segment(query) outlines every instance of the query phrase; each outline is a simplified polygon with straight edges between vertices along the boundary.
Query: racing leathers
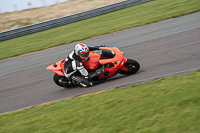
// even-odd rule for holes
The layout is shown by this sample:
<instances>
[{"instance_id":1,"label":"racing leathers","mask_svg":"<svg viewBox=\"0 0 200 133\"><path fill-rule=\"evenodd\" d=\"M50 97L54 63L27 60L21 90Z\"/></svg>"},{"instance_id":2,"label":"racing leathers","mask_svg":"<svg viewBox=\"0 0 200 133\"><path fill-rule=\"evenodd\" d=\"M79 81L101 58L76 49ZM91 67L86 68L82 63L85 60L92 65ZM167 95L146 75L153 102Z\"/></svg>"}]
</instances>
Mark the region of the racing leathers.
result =
<instances>
[{"instance_id":1,"label":"racing leathers","mask_svg":"<svg viewBox=\"0 0 200 133\"><path fill-rule=\"evenodd\" d=\"M90 81L91 76L95 76L105 72L105 69L99 69L93 72L91 72L89 73L85 68L82 63L82 58L75 53L75 51L71 51L65 60L64 66L65 76L66 77L70 80L74 80L78 82L81 86L85 87L92 86L93 84L91 80ZM113 53L108 50L102 50L102 55L105 55L109 57L110 58L114 57ZM99 46L95 46L93 47L89 47L89 49L90 51L99 50ZM78 71L79 73L76 72Z\"/></svg>"}]
</instances>

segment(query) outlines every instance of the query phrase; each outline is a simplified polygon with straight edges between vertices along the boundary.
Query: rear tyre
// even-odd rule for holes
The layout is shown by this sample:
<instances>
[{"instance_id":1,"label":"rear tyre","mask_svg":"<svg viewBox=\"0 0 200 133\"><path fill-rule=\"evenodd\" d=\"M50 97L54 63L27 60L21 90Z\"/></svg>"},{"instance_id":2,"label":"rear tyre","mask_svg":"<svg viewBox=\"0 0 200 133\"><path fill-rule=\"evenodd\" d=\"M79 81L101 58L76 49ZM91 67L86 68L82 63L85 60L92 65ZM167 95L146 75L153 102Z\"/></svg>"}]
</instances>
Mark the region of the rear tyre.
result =
<instances>
[{"instance_id":1,"label":"rear tyre","mask_svg":"<svg viewBox=\"0 0 200 133\"><path fill-rule=\"evenodd\" d=\"M133 74L139 71L140 67L140 64L136 61L132 59L127 59L127 62L123 65L129 69L126 71L120 70L120 74Z\"/></svg>"},{"instance_id":2,"label":"rear tyre","mask_svg":"<svg viewBox=\"0 0 200 133\"><path fill-rule=\"evenodd\" d=\"M59 86L62 87L67 87L69 82L69 81L66 77L60 76L56 73L55 73L53 77L54 82Z\"/></svg>"}]
</instances>

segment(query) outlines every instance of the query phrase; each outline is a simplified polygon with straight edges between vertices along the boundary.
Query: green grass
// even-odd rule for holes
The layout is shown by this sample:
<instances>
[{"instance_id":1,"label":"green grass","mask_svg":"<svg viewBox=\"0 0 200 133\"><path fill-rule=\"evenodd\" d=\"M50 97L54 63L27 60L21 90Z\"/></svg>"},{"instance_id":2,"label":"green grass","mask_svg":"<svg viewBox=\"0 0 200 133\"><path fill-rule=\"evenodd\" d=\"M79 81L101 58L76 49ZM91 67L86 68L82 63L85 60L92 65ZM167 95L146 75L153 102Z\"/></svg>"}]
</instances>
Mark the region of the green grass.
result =
<instances>
[{"instance_id":1,"label":"green grass","mask_svg":"<svg viewBox=\"0 0 200 133\"><path fill-rule=\"evenodd\" d=\"M200 0L153 0L153 1L142 4L117 11L96 17L74 23L62 26L52 29L37 33L5 41L0 42L0 59L3 59L23 54L27 53L41 50L73 42L82 40L96 36L114 32L117 31L146 24L158 21L165 19L182 15L194 12L200 10Z\"/></svg>"},{"instance_id":2,"label":"green grass","mask_svg":"<svg viewBox=\"0 0 200 133\"><path fill-rule=\"evenodd\" d=\"M48 105L44 105L33 108L11 113L0 115L0 132L3 133L68 133L66 132L75 133L117 133L115 132L124 133L137 133L141 132L152 133L199 133L200 129L200 70L199 70L192 73L179 76L161 79L143 84L130 86L111 90L97 94L88 95L83 97L77 97L73 99L54 102Z\"/></svg>"}]
</instances>

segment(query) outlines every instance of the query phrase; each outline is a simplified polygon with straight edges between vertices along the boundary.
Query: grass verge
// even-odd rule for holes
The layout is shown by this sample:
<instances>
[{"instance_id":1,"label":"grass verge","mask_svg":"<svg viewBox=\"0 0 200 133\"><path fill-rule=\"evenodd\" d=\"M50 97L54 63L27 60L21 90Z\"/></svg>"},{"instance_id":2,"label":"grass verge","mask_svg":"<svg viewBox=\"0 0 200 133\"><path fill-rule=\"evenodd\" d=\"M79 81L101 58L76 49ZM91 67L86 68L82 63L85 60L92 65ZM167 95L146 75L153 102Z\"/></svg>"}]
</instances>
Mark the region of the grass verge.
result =
<instances>
[{"instance_id":1,"label":"grass verge","mask_svg":"<svg viewBox=\"0 0 200 133\"><path fill-rule=\"evenodd\" d=\"M186 14L200 10L200 0L153 0L153 1L142 4L117 11L96 17L74 23L62 26L52 29L37 33L17 38L1 42L0 43L0 60L3 59L27 53L41 50L73 42L82 40L96 36L104 34L110 33L121 30L154 22L169 18L178 16Z\"/></svg>"},{"instance_id":2,"label":"grass verge","mask_svg":"<svg viewBox=\"0 0 200 133\"><path fill-rule=\"evenodd\" d=\"M99 94L88 95L83 97L79 97L69 100L63 100L52 103L48 105L44 105L33 108L6 114L0 116L0 133L30 133L34 132L41 133L64 133L68 132L73 133L103 133L114 133L119 132L128 133L137 132L160 133L168 132L173 133L173 132L184 133L196 133L200 131L200 69L192 73L174 77L160 79L143 84L130 86L117 89L113 89Z\"/></svg>"}]
</instances>

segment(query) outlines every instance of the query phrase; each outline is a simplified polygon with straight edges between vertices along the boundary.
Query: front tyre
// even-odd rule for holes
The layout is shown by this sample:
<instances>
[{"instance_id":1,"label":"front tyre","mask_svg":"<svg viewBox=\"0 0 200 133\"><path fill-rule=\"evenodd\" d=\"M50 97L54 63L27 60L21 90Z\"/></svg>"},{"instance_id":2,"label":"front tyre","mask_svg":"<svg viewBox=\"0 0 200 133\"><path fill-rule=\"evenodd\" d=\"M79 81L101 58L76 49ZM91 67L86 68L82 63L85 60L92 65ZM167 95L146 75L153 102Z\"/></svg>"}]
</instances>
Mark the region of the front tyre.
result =
<instances>
[{"instance_id":1,"label":"front tyre","mask_svg":"<svg viewBox=\"0 0 200 133\"><path fill-rule=\"evenodd\" d=\"M139 71L140 67L140 64L136 61L132 59L127 59L127 62L123 65L129 69L126 71L120 71L121 74L133 74Z\"/></svg>"},{"instance_id":2,"label":"front tyre","mask_svg":"<svg viewBox=\"0 0 200 133\"><path fill-rule=\"evenodd\" d=\"M59 86L62 87L68 87L68 83L69 83L68 79L66 77L60 76L56 73L55 73L53 77L54 82Z\"/></svg>"},{"instance_id":3,"label":"front tyre","mask_svg":"<svg viewBox=\"0 0 200 133\"><path fill-rule=\"evenodd\" d=\"M133 74L139 71L140 67L140 64L136 61L132 59L127 59L127 62L123 65L128 68L128 71L125 73L130 74L128 73Z\"/></svg>"}]
</instances>

